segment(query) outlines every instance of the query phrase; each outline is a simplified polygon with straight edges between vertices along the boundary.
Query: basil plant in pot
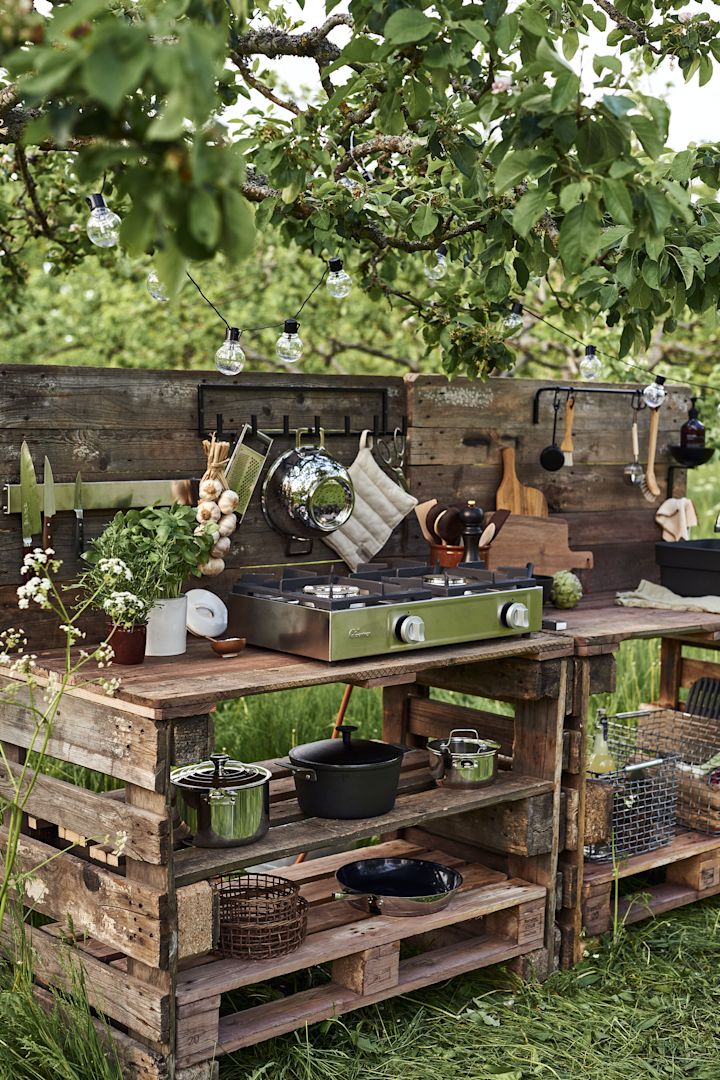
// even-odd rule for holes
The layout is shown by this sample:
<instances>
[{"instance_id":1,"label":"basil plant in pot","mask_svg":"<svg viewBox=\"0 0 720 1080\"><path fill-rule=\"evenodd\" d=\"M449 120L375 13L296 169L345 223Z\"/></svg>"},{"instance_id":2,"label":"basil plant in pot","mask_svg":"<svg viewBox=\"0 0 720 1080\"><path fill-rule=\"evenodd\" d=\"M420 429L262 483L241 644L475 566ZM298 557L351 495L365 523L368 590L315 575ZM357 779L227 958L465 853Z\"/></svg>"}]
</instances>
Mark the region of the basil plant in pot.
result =
<instances>
[{"instance_id":1,"label":"basil plant in pot","mask_svg":"<svg viewBox=\"0 0 720 1080\"><path fill-rule=\"evenodd\" d=\"M91 564L91 573L95 572L103 557L107 557L110 547L121 544L127 553L125 561L132 575L132 591L147 603L147 623L145 656L167 656L183 654L186 650L187 599L182 594L182 587L190 576L200 577L200 566L206 564L216 539L216 530L210 525L197 526L195 507L175 504L170 507L154 507L118 513L92 547L86 557Z\"/></svg>"}]
</instances>

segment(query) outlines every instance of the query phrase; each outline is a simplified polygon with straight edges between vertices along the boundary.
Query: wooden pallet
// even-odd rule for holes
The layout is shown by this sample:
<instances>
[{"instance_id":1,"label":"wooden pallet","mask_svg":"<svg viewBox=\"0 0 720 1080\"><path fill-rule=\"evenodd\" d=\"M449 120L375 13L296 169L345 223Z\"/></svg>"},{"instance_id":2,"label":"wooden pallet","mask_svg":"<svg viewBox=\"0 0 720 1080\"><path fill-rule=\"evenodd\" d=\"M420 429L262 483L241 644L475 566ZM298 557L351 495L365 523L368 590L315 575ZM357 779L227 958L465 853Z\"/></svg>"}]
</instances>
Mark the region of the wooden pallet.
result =
<instances>
[{"instance_id":1,"label":"wooden pallet","mask_svg":"<svg viewBox=\"0 0 720 1080\"><path fill-rule=\"evenodd\" d=\"M655 851L634 856L619 863L616 875L622 879L635 877L662 868L664 881L648 884L638 882L637 894L621 895L618 905L618 916L624 923L632 923L720 893L720 837L687 831L678 833L668 845ZM604 934L611 928L614 914L614 884L615 874L612 864L585 863L582 901L583 924L588 934Z\"/></svg>"},{"instance_id":2,"label":"wooden pallet","mask_svg":"<svg viewBox=\"0 0 720 1080\"><path fill-rule=\"evenodd\" d=\"M301 948L281 959L255 962L237 959L206 959L180 971L177 985L177 1062L182 1067L248 1046L313 1023L542 947L546 890L479 864L471 864L440 849L430 850L400 839L370 847L313 860L278 872L301 884L301 891L310 904L308 935ZM465 880L459 893L444 910L429 915L403 918L369 916L346 901L333 899L336 869L352 860L383 856L406 856L436 860L459 869ZM220 1017L221 994L322 964L333 964L330 983ZM401 958L401 942L409 940L413 947L411 957Z\"/></svg>"}]
</instances>

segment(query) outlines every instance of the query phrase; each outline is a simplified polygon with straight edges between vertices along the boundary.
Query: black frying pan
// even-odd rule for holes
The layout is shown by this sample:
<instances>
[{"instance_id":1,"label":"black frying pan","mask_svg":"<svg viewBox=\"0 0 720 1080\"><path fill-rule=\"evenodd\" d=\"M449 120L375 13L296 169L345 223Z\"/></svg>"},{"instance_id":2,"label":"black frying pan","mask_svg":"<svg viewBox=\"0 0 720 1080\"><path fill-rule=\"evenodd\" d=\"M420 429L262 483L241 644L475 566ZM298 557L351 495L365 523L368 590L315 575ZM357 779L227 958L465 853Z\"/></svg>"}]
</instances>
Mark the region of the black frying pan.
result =
<instances>
[{"instance_id":1,"label":"black frying pan","mask_svg":"<svg viewBox=\"0 0 720 1080\"><path fill-rule=\"evenodd\" d=\"M356 907L370 914L394 916L418 916L441 910L448 904L453 894L463 883L462 875L454 869L431 861L402 858L371 858L348 863L337 871L336 878L344 891L335 894L335 899L347 899Z\"/></svg>"}]
</instances>

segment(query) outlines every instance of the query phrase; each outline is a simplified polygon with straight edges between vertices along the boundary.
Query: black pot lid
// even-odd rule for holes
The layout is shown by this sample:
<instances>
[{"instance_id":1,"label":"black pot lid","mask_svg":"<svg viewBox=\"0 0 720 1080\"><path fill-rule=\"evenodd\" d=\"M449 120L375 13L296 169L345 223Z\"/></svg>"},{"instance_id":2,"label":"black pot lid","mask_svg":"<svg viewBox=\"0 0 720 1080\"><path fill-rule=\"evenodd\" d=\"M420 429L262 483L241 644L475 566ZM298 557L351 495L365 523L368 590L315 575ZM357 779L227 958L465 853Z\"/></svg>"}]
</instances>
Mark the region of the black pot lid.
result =
<instances>
[{"instance_id":1,"label":"black pot lid","mask_svg":"<svg viewBox=\"0 0 720 1080\"><path fill-rule=\"evenodd\" d=\"M227 754L213 754L207 762L177 768L172 771L172 781L176 786L187 790L204 791L235 789L251 785L270 778L270 772L264 768L231 760Z\"/></svg>"},{"instance_id":2,"label":"black pot lid","mask_svg":"<svg viewBox=\"0 0 720 1080\"><path fill-rule=\"evenodd\" d=\"M402 755L402 750L389 744L363 739L354 739L350 737L356 728L350 725L344 725L338 729L343 738L323 740L293 748L288 754L293 763L305 765L325 765L339 767L380 765L397 761Z\"/></svg>"}]
</instances>

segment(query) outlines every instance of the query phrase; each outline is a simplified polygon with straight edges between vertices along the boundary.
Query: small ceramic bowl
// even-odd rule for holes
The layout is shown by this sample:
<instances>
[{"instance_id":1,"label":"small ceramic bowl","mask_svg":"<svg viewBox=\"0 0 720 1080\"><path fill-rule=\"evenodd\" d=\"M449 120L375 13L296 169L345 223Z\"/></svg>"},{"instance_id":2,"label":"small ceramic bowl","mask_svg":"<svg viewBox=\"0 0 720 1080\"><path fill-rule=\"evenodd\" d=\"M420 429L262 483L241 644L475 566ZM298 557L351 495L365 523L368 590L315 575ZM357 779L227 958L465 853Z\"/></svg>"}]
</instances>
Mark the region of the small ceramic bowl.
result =
<instances>
[{"instance_id":1,"label":"small ceramic bowl","mask_svg":"<svg viewBox=\"0 0 720 1080\"><path fill-rule=\"evenodd\" d=\"M246 646L246 638L224 638L226 639L215 640L211 641L211 648L215 653L223 658L229 658L236 657Z\"/></svg>"}]
</instances>

